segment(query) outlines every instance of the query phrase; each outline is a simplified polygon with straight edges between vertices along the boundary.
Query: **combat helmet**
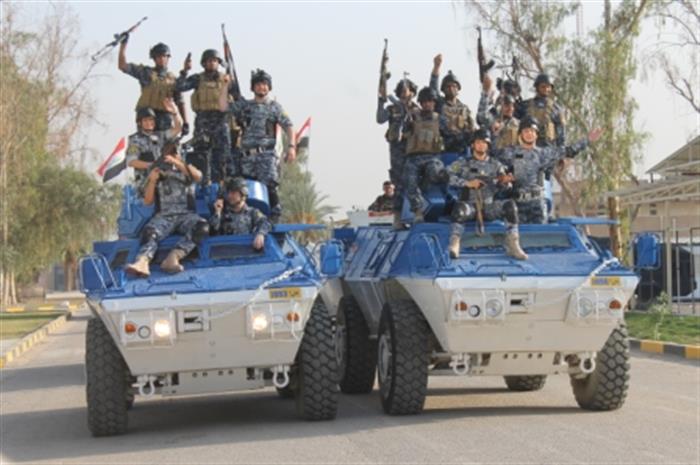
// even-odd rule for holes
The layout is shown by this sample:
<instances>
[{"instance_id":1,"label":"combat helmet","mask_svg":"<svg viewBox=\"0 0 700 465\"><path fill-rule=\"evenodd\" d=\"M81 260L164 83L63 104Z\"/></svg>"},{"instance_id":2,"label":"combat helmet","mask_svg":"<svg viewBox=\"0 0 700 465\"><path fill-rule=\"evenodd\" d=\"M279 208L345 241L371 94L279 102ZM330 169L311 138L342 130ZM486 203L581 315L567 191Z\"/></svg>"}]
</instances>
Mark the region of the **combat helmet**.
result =
<instances>
[{"instance_id":1,"label":"combat helmet","mask_svg":"<svg viewBox=\"0 0 700 465\"><path fill-rule=\"evenodd\" d=\"M447 74L443 78L441 83L440 90L444 93L446 88L449 83L455 83L460 91L461 91L461 84L458 79L453 73L450 69Z\"/></svg>"},{"instance_id":2,"label":"combat helmet","mask_svg":"<svg viewBox=\"0 0 700 465\"><path fill-rule=\"evenodd\" d=\"M435 90L429 87L423 87L418 94L417 99L419 103L427 101L437 101L438 96Z\"/></svg>"},{"instance_id":3,"label":"combat helmet","mask_svg":"<svg viewBox=\"0 0 700 465\"><path fill-rule=\"evenodd\" d=\"M202 67L205 67L206 61L213 58L217 60L219 64L221 64L223 60L222 59L219 55L217 50L213 49L207 49L202 53L200 63Z\"/></svg>"},{"instance_id":4,"label":"combat helmet","mask_svg":"<svg viewBox=\"0 0 700 465\"><path fill-rule=\"evenodd\" d=\"M237 191L243 196L247 197L249 193L247 183L245 179L241 177L234 177L236 178L229 179L226 183L226 190L231 192L233 191Z\"/></svg>"},{"instance_id":5,"label":"combat helmet","mask_svg":"<svg viewBox=\"0 0 700 465\"><path fill-rule=\"evenodd\" d=\"M396 97L400 98L403 91L404 87L407 87L410 92L415 95L417 91L417 85L409 79L405 77L405 79L400 80L397 84L395 88L394 93Z\"/></svg>"},{"instance_id":6,"label":"combat helmet","mask_svg":"<svg viewBox=\"0 0 700 465\"><path fill-rule=\"evenodd\" d=\"M492 141L488 130L483 128L482 128L475 130L471 138L472 142L473 142L477 140L484 140L490 146L492 145Z\"/></svg>"},{"instance_id":7,"label":"combat helmet","mask_svg":"<svg viewBox=\"0 0 700 465\"><path fill-rule=\"evenodd\" d=\"M137 109L136 116L136 122L138 123L144 118L151 117L155 119L156 117L155 111L151 108L147 107L145 108L141 108Z\"/></svg>"},{"instance_id":8,"label":"combat helmet","mask_svg":"<svg viewBox=\"0 0 700 465\"><path fill-rule=\"evenodd\" d=\"M525 116L525 117L521 119L518 130L519 133L525 129L529 128L533 129L538 132L539 132L538 121L534 118L531 116Z\"/></svg>"},{"instance_id":9,"label":"combat helmet","mask_svg":"<svg viewBox=\"0 0 700 465\"><path fill-rule=\"evenodd\" d=\"M169 58L170 54L170 48L165 44L161 42L156 44L150 49L149 53L150 59L154 59L158 56L167 55Z\"/></svg>"},{"instance_id":10,"label":"combat helmet","mask_svg":"<svg viewBox=\"0 0 700 465\"><path fill-rule=\"evenodd\" d=\"M536 78L534 82L534 87L536 88L541 84L547 84L551 86L553 86L553 84L548 74L544 73L540 73Z\"/></svg>"},{"instance_id":11,"label":"combat helmet","mask_svg":"<svg viewBox=\"0 0 700 465\"><path fill-rule=\"evenodd\" d=\"M251 91L254 91L254 87L256 83L261 82L265 82L268 84L269 90L272 90L272 78L268 73L261 69L257 69L251 72Z\"/></svg>"}]
</instances>

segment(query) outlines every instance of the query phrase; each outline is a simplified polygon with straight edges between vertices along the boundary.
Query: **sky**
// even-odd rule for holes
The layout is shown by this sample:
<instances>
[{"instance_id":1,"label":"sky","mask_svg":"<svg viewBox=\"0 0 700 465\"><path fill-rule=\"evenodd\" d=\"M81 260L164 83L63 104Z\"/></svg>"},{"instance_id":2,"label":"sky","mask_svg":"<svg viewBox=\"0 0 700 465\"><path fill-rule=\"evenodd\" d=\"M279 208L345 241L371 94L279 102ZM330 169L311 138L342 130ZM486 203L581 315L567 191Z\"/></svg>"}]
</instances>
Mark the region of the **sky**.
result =
<instances>
[{"instance_id":1,"label":"sky","mask_svg":"<svg viewBox=\"0 0 700 465\"><path fill-rule=\"evenodd\" d=\"M198 72L201 52L208 48L222 49L220 25L225 24L243 90L247 92L251 69L262 68L272 75L274 96L288 112L298 128L308 116L312 117L309 166L319 190L328 196L328 203L339 207L336 220L353 206L364 208L379 194L389 166L388 148L383 136L386 128L375 123L379 64L384 38L389 40L389 68L393 75L389 83L390 90L405 71L420 86L427 85L434 54L443 53L443 73L452 69L462 82L461 98L475 113L480 93L475 47L476 36L472 18L467 17L462 7L456 3L356 2L349 3L297 2L274 3L174 2L69 2L81 24L80 44L89 56L111 40L113 34L124 30L144 16L149 18L132 34L127 51L128 62L150 64L148 49L158 41L170 45L172 54L170 69L177 74L188 52L193 52L193 72ZM639 106L637 127L651 133L639 170L640 174L677 149L698 132L699 118L688 105L666 88L659 74L652 74L648 79L634 81L630 89ZM93 169L109 154L120 137L134 132L134 106L139 94L138 82L117 69L117 49L97 64L95 71L100 77L92 82L99 120L103 125L89 128L88 143L100 154L86 165ZM601 2L583 1L584 30L598 25L602 9ZM640 40L640 51L657 41L655 32L647 27ZM46 6L45 2L27 5L26 16L30 18ZM566 27L576 34L574 21Z\"/></svg>"}]
</instances>

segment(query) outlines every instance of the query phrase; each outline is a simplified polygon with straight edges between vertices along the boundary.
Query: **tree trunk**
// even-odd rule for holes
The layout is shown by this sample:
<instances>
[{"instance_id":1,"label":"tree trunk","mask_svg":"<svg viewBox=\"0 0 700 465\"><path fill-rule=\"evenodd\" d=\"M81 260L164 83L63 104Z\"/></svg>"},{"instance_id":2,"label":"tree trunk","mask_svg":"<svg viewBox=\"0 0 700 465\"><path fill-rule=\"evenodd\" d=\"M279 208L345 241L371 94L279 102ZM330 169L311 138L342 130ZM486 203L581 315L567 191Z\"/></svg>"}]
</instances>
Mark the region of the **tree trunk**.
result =
<instances>
[{"instance_id":1,"label":"tree trunk","mask_svg":"<svg viewBox=\"0 0 700 465\"><path fill-rule=\"evenodd\" d=\"M77 268L77 264L76 255L70 248L65 252L64 259L64 281L65 279L64 290L67 291L71 291L75 289L75 271Z\"/></svg>"}]
</instances>

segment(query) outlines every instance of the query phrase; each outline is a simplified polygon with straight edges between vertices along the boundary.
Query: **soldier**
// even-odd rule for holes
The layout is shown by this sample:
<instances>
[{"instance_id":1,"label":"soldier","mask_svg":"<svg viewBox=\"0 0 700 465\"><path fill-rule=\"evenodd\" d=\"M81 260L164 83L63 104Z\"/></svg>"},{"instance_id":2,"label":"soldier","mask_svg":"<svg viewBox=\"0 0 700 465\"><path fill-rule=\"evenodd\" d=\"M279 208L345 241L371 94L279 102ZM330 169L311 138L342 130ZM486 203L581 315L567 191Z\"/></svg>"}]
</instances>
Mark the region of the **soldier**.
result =
<instances>
[{"instance_id":1,"label":"soldier","mask_svg":"<svg viewBox=\"0 0 700 465\"><path fill-rule=\"evenodd\" d=\"M488 151L491 141L487 131L481 128L474 133L472 144L472 158L466 159L460 158L450 166L450 185L464 190L465 195L455 205L452 211L449 244L448 248L451 258L459 257L461 237L464 230L463 223L474 219L490 221L502 218L506 224L506 233L504 243L507 255L520 260L526 260L528 257L520 247L518 227L518 212L516 204L512 199L499 200L494 197L510 182L510 177L506 173L505 167L498 161L488 156Z\"/></svg>"},{"instance_id":2,"label":"soldier","mask_svg":"<svg viewBox=\"0 0 700 465\"><path fill-rule=\"evenodd\" d=\"M509 95L504 95L501 101L501 111L499 116L493 120L489 127L490 127L495 139L494 146L496 150L500 150L504 148L518 143L519 120L513 116L515 108L515 100Z\"/></svg>"},{"instance_id":3,"label":"soldier","mask_svg":"<svg viewBox=\"0 0 700 465\"><path fill-rule=\"evenodd\" d=\"M271 76L260 68L251 74L251 89L254 94L254 98L249 100L238 96L236 100L230 104L230 111L235 118L243 123L243 132L241 138L241 146L238 152L240 159L235 165L240 167L240 175L246 178L258 180L267 186L271 210L270 218L274 224L279 220L281 213L281 208L278 195L279 173L279 161L275 151L276 133L276 126L280 125L287 133L289 143L285 161L291 164L296 158L296 148L294 128L291 120L280 104L268 96L272 88ZM221 103L224 108L227 104L223 97Z\"/></svg>"},{"instance_id":4,"label":"soldier","mask_svg":"<svg viewBox=\"0 0 700 465\"><path fill-rule=\"evenodd\" d=\"M231 136L229 122L226 111L222 111L220 107L220 99L222 94L227 95L229 87L229 77L218 69L223 61L215 49L206 49L201 56L200 63L204 71L188 77L187 75L192 66L191 56L185 60L184 67L176 81L176 89L181 92L194 89L191 99L191 105L196 114L194 134L193 138L198 142L195 146L207 148L207 169L204 174L204 182L210 181L216 183L223 181L225 174L225 166L230 165L231 149Z\"/></svg>"},{"instance_id":5,"label":"soldier","mask_svg":"<svg viewBox=\"0 0 700 465\"><path fill-rule=\"evenodd\" d=\"M444 135L444 150L450 152L465 152L468 145L471 133L475 130L475 125L470 110L467 105L461 102L458 98L459 91L461 90L461 85L458 79L451 71L441 80L440 89L444 96L438 98L436 106L436 111L446 119L447 125L446 131ZM442 62L442 55L438 54L434 59L434 64L430 79L430 86L437 94L440 69Z\"/></svg>"},{"instance_id":6,"label":"soldier","mask_svg":"<svg viewBox=\"0 0 700 465\"><path fill-rule=\"evenodd\" d=\"M174 232L184 236L176 245L160 265L161 269L169 273L175 273L184 271L180 261L192 251L200 241L208 236L208 223L189 209L189 196L194 183L199 182L202 176L200 171L190 164L186 164L179 155L177 145L170 143L163 148L164 157L163 162L152 167L147 179L144 197L144 205L156 204L156 214L151 218L142 231L142 245L134 263L127 265L125 272L146 278L150 275L149 264L157 251L158 243Z\"/></svg>"},{"instance_id":7,"label":"soldier","mask_svg":"<svg viewBox=\"0 0 700 465\"><path fill-rule=\"evenodd\" d=\"M443 142L443 134L447 131L445 118L435 111L438 96L436 91L426 86L418 93L418 101L421 109L412 111L405 126L403 135L406 141L406 156L403 181L413 214L415 215L414 222L419 223L424 221L422 209L423 203L419 185L422 180L426 179L430 182L447 182L449 178L439 157L444 147Z\"/></svg>"},{"instance_id":8,"label":"soldier","mask_svg":"<svg viewBox=\"0 0 700 465\"><path fill-rule=\"evenodd\" d=\"M493 122L499 118L503 113L503 106L505 102L513 102L515 110L523 103L520 94L521 89L519 85L516 81L509 79L503 80L499 78L497 81L498 96L494 99L494 95L491 89L492 83L490 76L488 74L484 76L482 84L482 90L477 113L477 121L481 128L491 128ZM515 131L517 135L518 124L516 122L515 127ZM511 117L514 113L515 112L511 112Z\"/></svg>"},{"instance_id":9,"label":"soldier","mask_svg":"<svg viewBox=\"0 0 700 465\"><path fill-rule=\"evenodd\" d=\"M210 217L209 222L211 232L218 234L232 235L241 234L254 234L252 245L253 249L258 250L263 249L265 236L271 231L271 224L261 211L246 204L248 193L247 183L243 178L237 177L226 182L226 199L217 199L214 205L214 214Z\"/></svg>"},{"instance_id":10,"label":"soldier","mask_svg":"<svg viewBox=\"0 0 700 465\"><path fill-rule=\"evenodd\" d=\"M395 185L390 181L388 180L383 183L383 189L384 193L376 198L375 201L367 209L371 212L390 212L394 209L395 195Z\"/></svg>"},{"instance_id":11,"label":"soldier","mask_svg":"<svg viewBox=\"0 0 700 465\"><path fill-rule=\"evenodd\" d=\"M397 98L392 104L385 106L387 102L386 98L379 97L376 118L378 124L389 122L385 137L389 144L390 156L390 164L389 177L396 190L393 207L394 215L394 227L398 229L401 225L400 216L404 191L403 180L403 172L405 161L405 151L406 143L402 133L406 119L411 112L419 109L418 105L413 101L417 91L417 86L407 78L400 80L393 92Z\"/></svg>"},{"instance_id":12,"label":"soldier","mask_svg":"<svg viewBox=\"0 0 700 465\"><path fill-rule=\"evenodd\" d=\"M583 139L570 146L559 146L538 147L536 144L539 130L536 120L531 117L527 116L520 121L519 132L519 145L508 147L494 154L497 159L506 166L514 178L514 189L513 194L518 206L520 217L523 222L536 223L544 223L546 219L546 208L543 189L540 184L540 173L551 168L564 157L571 158L599 139L602 132L602 129L595 129L589 132L587 139Z\"/></svg>"},{"instance_id":13,"label":"soldier","mask_svg":"<svg viewBox=\"0 0 700 465\"><path fill-rule=\"evenodd\" d=\"M172 99L165 99L162 106L174 116L174 126L169 129L160 131L156 130L156 114L152 108L142 108L137 111L137 132L129 136L126 157L127 166L134 168L134 185L142 196L142 190L150 165L161 156L161 151L166 141L177 137L182 129L182 120Z\"/></svg>"},{"instance_id":14,"label":"soldier","mask_svg":"<svg viewBox=\"0 0 700 465\"><path fill-rule=\"evenodd\" d=\"M521 119L526 115L535 119L541 130L538 136L537 146L547 146L551 145L562 146L565 144L565 122L563 112L561 108L552 95L553 85L547 74L539 74L534 81L534 86L537 94L531 99L522 102L517 110L516 117Z\"/></svg>"},{"instance_id":15,"label":"soldier","mask_svg":"<svg viewBox=\"0 0 700 465\"><path fill-rule=\"evenodd\" d=\"M189 128L181 95L175 88L175 76L167 68L170 57L170 48L165 44L159 43L150 48L150 58L155 62L155 67L127 63L125 52L129 36L126 34L120 45L118 60L118 69L138 80L141 87L141 94L136 106L136 110L148 108L153 109L156 115L156 131L169 130L173 126L172 112L162 104L168 98L172 98L176 104L183 119L182 130L182 136L187 135Z\"/></svg>"}]
</instances>

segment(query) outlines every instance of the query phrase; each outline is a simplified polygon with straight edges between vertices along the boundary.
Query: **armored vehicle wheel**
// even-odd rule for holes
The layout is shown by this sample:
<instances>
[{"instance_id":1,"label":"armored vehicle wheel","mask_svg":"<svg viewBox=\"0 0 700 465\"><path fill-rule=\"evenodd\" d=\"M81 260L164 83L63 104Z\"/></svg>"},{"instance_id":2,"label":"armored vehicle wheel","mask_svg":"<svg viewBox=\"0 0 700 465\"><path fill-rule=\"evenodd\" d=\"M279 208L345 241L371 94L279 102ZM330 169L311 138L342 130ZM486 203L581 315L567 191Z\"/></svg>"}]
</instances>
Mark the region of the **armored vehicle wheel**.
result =
<instances>
[{"instance_id":1,"label":"armored vehicle wheel","mask_svg":"<svg viewBox=\"0 0 700 465\"><path fill-rule=\"evenodd\" d=\"M355 299L351 296L345 296L340 301L336 324L336 353L339 370L339 382L341 391L348 394L367 393L372 391L374 384L377 359L375 341L370 340L370 332L364 316Z\"/></svg>"},{"instance_id":2,"label":"armored vehicle wheel","mask_svg":"<svg viewBox=\"0 0 700 465\"><path fill-rule=\"evenodd\" d=\"M335 351L333 327L331 319L322 300L318 298L313 305L310 316L305 328L297 359L298 389L296 394L297 410L302 419L314 421L334 419L336 415L339 393L337 382L338 374Z\"/></svg>"},{"instance_id":3,"label":"armored vehicle wheel","mask_svg":"<svg viewBox=\"0 0 700 465\"><path fill-rule=\"evenodd\" d=\"M622 322L611 334L603 347L597 354L595 370L587 377L583 379L572 378L571 383L576 400L581 408L589 410L604 411L618 409L623 405L626 398L629 385L630 356L628 335L626 325Z\"/></svg>"},{"instance_id":4,"label":"armored vehicle wheel","mask_svg":"<svg viewBox=\"0 0 700 465\"><path fill-rule=\"evenodd\" d=\"M105 326L99 318L93 318L88 321L86 336L86 354L85 359L87 379L86 391L88 412L88 426L93 436L106 436L126 433L128 420L127 412L130 399L130 387L127 381L130 375L128 368L122 356Z\"/></svg>"},{"instance_id":5,"label":"armored vehicle wheel","mask_svg":"<svg viewBox=\"0 0 700 465\"><path fill-rule=\"evenodd\" d=\"M133 376L131 376L127 369L127 375L126 379L127 387L127 410L132 409L135 401L135 392L131 386L137 381Z\"/></svg>"},{"instance_id":6,"label":"armored vehicle wheel","mask_svg":"<svg viewBox=\"0 0 700 465\"><path fill-rule=\"evenodd\" d=\"M533 375L531 376L504 376L505 383L510 391L535 391L543 388L547 379L546 375Z\"/></svg>"},{"instance_id":7,"label":"armored vehicle wheel","mask_svg":"<svg viewBox=\"0 0 700 465\"><path fill-rule=\"evenodd\" d=\"M408 299L388 303L384 308L380 324L378 344L378 376L382 407L386 413L397 415L420 413L423 409L427 390L429 355L428 343L430 331L427 323L416 304Z\"/></svg>"}]
</instances>

